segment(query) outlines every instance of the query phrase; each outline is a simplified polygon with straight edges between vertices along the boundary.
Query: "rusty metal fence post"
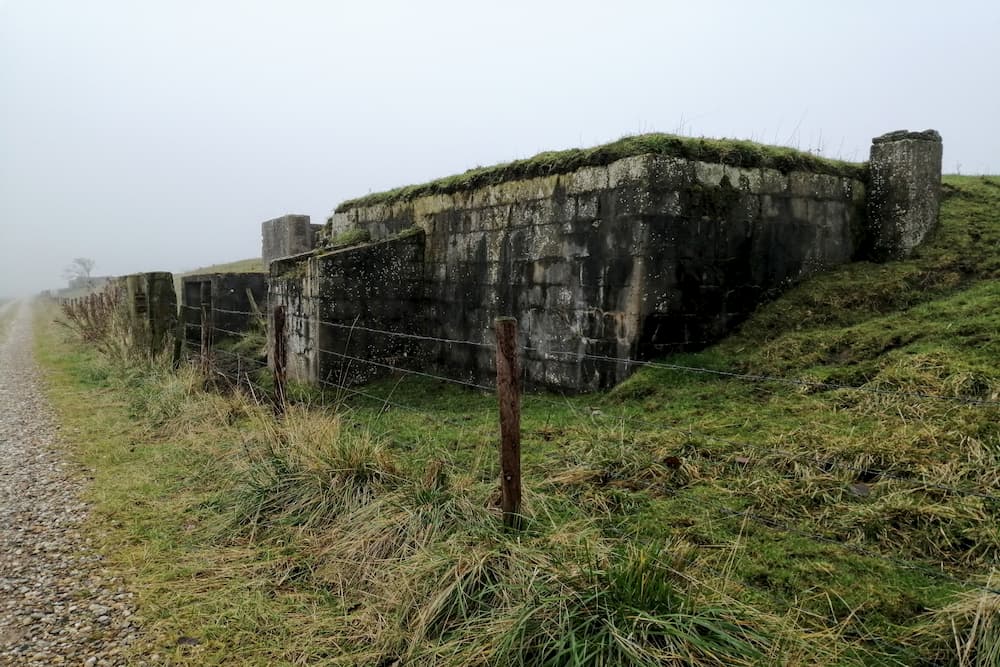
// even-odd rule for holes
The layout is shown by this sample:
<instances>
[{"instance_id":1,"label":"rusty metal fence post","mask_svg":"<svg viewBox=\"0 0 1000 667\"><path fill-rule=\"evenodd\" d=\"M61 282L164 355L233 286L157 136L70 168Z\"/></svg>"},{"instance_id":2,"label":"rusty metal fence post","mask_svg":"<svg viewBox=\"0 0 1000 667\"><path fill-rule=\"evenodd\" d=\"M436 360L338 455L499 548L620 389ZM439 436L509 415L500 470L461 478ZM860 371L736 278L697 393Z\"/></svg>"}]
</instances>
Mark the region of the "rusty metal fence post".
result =
<instances>
[{"instance_id":1,"label":"rusty metal fence post","mask_svg":"<svg viewBox=\"0 0 1000 667\"><path fill-rule=\"evenodd\" d=\"M273 369L275 392L275 412L279 415L284 414L286 398L286 365L287 359L286 330L286 314L284 305L279 305L274 308L273 315L273 340L272 349L274 354Z\"/></svg>"}]
</instances>

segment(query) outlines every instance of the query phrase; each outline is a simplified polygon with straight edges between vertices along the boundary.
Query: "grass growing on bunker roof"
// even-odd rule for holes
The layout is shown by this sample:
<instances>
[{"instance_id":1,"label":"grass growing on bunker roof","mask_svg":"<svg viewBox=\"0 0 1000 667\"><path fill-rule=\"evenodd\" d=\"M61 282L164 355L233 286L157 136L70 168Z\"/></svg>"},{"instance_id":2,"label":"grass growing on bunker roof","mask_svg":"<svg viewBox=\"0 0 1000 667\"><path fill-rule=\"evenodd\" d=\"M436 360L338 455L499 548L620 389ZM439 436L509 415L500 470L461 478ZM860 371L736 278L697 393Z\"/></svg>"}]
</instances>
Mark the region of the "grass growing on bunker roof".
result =
<instances>
[{"instance_id":1,"label":"grass growing on bunker roof","mask_svg":"<svg viewBox=\"0 0 1000 667\"><path fill-rule=\"evenodd\" d=\"M626 137L597 147L544 152L529 158L487 167L478 167L465 172L421 184L406 186L345 201L336 207L336 212L343 212L354 208L414 199L421 196L452 193L510 181L572 172L583 167L602 166L623 158L647 154L717 163L746 168L773 168L785 173L797 170L865 179L865 165L829 159L791 148L732 139L693 138L660 133Z\"/></svg>"}]
</instances>

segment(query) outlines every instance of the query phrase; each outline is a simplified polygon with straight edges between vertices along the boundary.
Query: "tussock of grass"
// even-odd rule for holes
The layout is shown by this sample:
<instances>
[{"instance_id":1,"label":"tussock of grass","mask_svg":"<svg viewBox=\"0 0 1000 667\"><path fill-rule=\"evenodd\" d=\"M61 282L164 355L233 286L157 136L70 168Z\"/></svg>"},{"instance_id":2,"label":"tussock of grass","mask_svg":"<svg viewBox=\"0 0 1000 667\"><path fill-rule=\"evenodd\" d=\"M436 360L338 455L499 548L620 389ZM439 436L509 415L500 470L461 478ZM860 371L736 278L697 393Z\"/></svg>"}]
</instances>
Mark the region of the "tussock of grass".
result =
<instances>
[{"instance_id":1,"label":"tussock of grass","mask_svg":"<svg viewBox=\"0 0 1000 667\"><path fill-rule=\"evenodd\" d=\"M111 365L86 357L75 363L102 370L93 380L111 397L134 393L134 402L100 408L127 424L141 413L154 417L137 429L154 442L137 447L132 436L89 444L83 455L100 470L98 503L112 525L127 526L112 542L118 559L138 571L148 641L169 643L156 647L178 664L212 664L224 656L252 664L307 661L334 664L492 665L635 664L744 663L777 640L792 641L793 629L778 617L756 615L729 599L704 595L696 583L662 564L682 560L642 555L606 539L585 516L570 520L563 500L528 492L527 533L506 532L493 499L493 484L436 459L420 471L401 472L384 439L337 413L292 406L281 420L238 393L205 394L195 370ZM197 646L171 646L169 637L193 634L190 625L200 628ZM173 387L159 394L148 389Z\"/></svg>"},{"instance_id":2,"label":"tussock of grass","mask_svg":"<svg viewBox=\"0 0 1000 667\"><path fill-rule=\"evenodd\" d=\"M232 519L235 526L254 528L272 525L321 527L341 513L355 509L369 503L381 492L391 487L397 477L397 468L382 444L368 432L344 429L339 416L322 412L307 415L303 408L293 408L280 423L275 423L259 411L255 427L244 442L247 465L237 490Z\"/></svg>"},{"instance_id":3,"label":"tussock of grass","mask_svg":"<svg viewBox=\"0 0 1000 667\"><path fill-rule=\"evenodd\" d=\"M998 577L994 571L983 583L989 590L980 591L963 594L953 603L928 615L927 621L915 634L917 640L931 645L934 649L929 655L929 661L936 665L960 667L990 667L1000 664L1000 593L995 592Z\"/></svg>"},{"instance_id":4,"label":"tussock of grass","mask_svg":"<svg viewBox=\"0 0 1000 667\"><path fill-rule=\"evenodd\" d=\"M567 173L589 166L602 166L626 157L648 154L718 163L747 168L765 167L787 172L799 170L863 179L867 177L865 165L832 160L786 147L772 146L739 140L682 137L668 134L652 133L625 137L614 142L591 148L544 152L530 158L488 167L480 167L423 184L408 186L368 195L343 202L336 209L337 213L360 207L409 200L426 195L446 194L493 185L508 181Z\"/></svg>"}]
</instances>

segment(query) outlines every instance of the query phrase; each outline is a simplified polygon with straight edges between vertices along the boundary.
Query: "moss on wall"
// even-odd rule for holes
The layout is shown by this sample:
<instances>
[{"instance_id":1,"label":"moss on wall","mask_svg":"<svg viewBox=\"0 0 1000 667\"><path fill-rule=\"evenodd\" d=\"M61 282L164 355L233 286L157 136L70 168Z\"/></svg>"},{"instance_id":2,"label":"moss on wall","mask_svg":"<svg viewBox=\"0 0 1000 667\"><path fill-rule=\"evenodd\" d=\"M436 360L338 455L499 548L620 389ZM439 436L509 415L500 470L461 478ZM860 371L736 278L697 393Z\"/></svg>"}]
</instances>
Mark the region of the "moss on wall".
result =
<instances>
[{"instance_id":1,"label":"moss on wall","mask_svg":"<svg viewBox=\"0 0 1000 667\"><path fill-rule=\"evenodd\" d=\"M371 240L371 234L366 230L357 228L344 231L334 236L326 243L327 247L336 247L349 246L367 242Z\"/></svg>"}]
</instances>

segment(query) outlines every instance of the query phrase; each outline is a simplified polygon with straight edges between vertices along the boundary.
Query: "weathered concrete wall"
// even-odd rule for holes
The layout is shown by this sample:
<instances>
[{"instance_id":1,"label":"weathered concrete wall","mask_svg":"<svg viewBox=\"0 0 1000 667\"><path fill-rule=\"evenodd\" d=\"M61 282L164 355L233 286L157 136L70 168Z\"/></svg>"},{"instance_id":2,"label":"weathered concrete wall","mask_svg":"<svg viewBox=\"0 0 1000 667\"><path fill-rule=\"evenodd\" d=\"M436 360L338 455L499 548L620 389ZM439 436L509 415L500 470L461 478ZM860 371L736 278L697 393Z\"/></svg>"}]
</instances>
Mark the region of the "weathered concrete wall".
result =
<instances>
[{"instance_id":1,"label":"weathered concrete wall","mask_svg":"<svg viewBox=\"0 0 1000 667\"><path fill-rule=\"evenodd\" d=\"M289 214L262 223L262 256L265 267L275 259L311 251L315 247L317 231L321 226L310 224L310 217L306 215L299 215Z\"/></svg>"},{"instance_id":2,"label":"weathered concrete wall","mask_svg":"<svg viewBox=\"0 0 1000 667\"><path fill-rule=\"evenodd\" d=\"M330 217L328 235L360 227L377 239L412 228L425 231L423 280L428 334L444 338L491 342L493 318L507 314L519 318L522 343L533 349L525 359L526 379L533 383L584 390L610 386L624 378L631 368L584 357L592 354L634 359L703 345L722 336L759 304L803 277L852 259L864 234L865 185L859 180L820 174L734 167L645 154L561 175L511 182L453 194L429 196L401 203L352 208ZM453 345L429 350L430 360L455 375L488 382L495 370L491 349Z\"/></svg>"},{"instance_id":3,"label":"weathered concrete wall","mask_svg":"<svg viewBox=\"0 0 1000 667\"><path fill-rule=\"evenodd\" d=\"M422 232L392 238L301 258L278 260L271 264L269 303L269 326L273 332L273 314L275 306L284 305L286 314L287 348L286 373L290 379L315 383L356 384L386 374L389 366L413 367L425 352L415 340L365 331L371 329L408 333L424 330L423 274L425 240ZM358 359L373 360L382 365L363 363Z\"/></svg>"},{"instance_id":4,"label":"weathered concrete wall","mask_svg":"<svg viewBox=\"0 0 1000 667\"><path fill-rule=\"evenodd\" d=\"M315 385L321 377L318 364L319 309L318 292L314 287L317 282L318 265L300 257L295 259L279 259L271 262L268 286L268 360L270 368L274 369L274 311L277 306L284 306L286 315L285 333L286 349L286 376L290 379Z\"/></svg>"},{"instance_id":5,"label":"weathered concrete wall","mask_svg":"<svg viewBox=\"0 0 1000 667\"><path fill-rule=\"evenodd\" d=\"M936 131L910 132L903 130L882 135L873 140L870 163L870 184L868 196L868 215L872 233L872 258L880 260L906 258L937 225L939 212L942 157L942 139Z\"/></svg>"},{"instance_id":6,"label":"weathered concrete wall","mask_svg":"<svg viewBox=\"0 0 1000 667\"><path fill-rule=\"evenodd\" d=\"M181 319L185 325L186 337L194 342L200 339L201 308L204 301L212 321L215 340L237 337L253 327L254 316L245 314L253 312L255 306L262 310L267 301L267 275L263 273L216 273L183 276L181 287Z\"/></svg>"},{"instance_id":7,"label":"weathered concrete wall","mask_svg":"<svg viewBox=\"0 0 1000 667\"><path fill-rule=\"evenodd\" d=\"M130 317L136 344L155 354L165 350L169 337L175 334L177 318L177 306L174 285L173 274L168 272L151 272L123 276L120 280L123 286L126 306Z\"/></svg>"}]
</instances>

